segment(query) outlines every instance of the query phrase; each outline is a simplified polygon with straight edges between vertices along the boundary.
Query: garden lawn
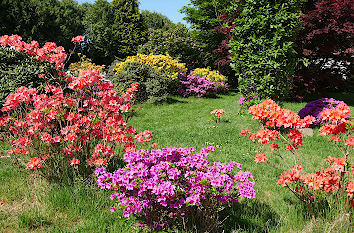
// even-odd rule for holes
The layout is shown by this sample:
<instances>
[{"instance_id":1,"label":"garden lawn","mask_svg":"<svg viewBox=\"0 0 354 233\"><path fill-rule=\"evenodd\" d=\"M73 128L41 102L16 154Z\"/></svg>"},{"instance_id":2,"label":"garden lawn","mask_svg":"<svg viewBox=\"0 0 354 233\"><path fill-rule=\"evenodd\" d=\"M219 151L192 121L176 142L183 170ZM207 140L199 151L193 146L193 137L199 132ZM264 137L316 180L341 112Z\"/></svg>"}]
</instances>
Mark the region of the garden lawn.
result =
<instances>
[{"instance_id":1,"label":"garden lawn","mask_svg":"<svg viewBox=\"0 0 354 233\"><path fill-rule=\"evenodd\" d=\"M235 161L243 164L243 170L251 171L256 179L256 200L241 200L239 205L222 213L225 232L349 232L349 226L344 224L348 216L341 214L326 213L323 221L319 218L314 219L309 216L304 205L299 202L288 190L276 184L280 173L262 164L256 164L253 157L261 148L257 147L247 137L239 135L241 130L246 129L256 131L259 127L257 122L252 120L250 116L245 114L239 114L238 94L233 93L215 98L170 98L167 103L138 105L130 124L137 126L137 130L150 130L154 136L153 140L158 144L158 148L169 146L176 147L194 147L198 150L209 145L215 146L216 151L210 153L210 160L222 162ZM109 209L111 203L108 194L97 189L95 185L84 182L78 182L72 187L49 184L43 179L12 169L12 165L6 164L7 158L0 158L0 232L139 232L138 228L134 227L134 218L123 219L119 212L111 213ZM336 148L329 141L327 137L319 136L316 129L314 136L304 138L303 146L299 149L306 172L313 172L326 165L325 158L329 155L334 156L340 156ZM215 124L210 115L211 110L223 108L226 112L219 124ZM286 102L281 106L298 112L306 103L290 103ZM291 154L287 152L281 153L290 164L293 160ZM336 98L346 101L353 99L351 95L342 95ZM2 145L1 156L5 155L6 145ZM354 103L348 103L353 111Z\"/></svg>"}]
</instances>

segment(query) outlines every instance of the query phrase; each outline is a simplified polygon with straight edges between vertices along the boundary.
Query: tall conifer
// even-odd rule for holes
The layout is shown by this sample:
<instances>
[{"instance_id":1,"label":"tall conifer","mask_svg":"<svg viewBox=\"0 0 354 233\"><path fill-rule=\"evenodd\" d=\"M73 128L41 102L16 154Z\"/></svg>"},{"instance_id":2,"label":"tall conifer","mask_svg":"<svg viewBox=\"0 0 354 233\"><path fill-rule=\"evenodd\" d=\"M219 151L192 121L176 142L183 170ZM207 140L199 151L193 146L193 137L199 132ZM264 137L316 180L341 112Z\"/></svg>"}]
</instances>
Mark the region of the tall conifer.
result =
<instances>
[{"instance_id":1,"label":"tall conifer","mask_svg":"<svg viewBox=\"0 0 354 233\"><path fill-rule=\"evenodd\" d=\"M111 4L113 8L115 16L115 25L117 25L117 30L115 36L119 39L120 43L119 49L116 55L119 58L124 58L130 55L134 55L137 53L138 45L143 44L146 40L147 35L146 30L143 25L142 17L141 17L138 6L138 0L113 0Z\"/></svg>"}]
</instances>

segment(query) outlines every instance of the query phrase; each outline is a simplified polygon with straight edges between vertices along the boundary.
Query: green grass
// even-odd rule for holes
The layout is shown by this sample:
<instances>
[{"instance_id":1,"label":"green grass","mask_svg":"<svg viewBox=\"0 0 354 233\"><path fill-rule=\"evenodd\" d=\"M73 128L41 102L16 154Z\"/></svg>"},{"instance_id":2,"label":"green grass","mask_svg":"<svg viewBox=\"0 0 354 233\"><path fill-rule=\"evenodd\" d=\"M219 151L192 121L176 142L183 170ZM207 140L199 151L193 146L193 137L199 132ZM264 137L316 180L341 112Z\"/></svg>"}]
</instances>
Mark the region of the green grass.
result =
<instances>
[{"instance_id":1,"label":"green grass","mask_svg":"<svg viewBox=\"0 0 354 233\"><path fill-rule=\"evenodd\" d=\"M198 150L203 147L211 145L216 146L216 151L210 154L210 160L223 162L236 161L243 164L243 170L250 170L256 178L256 199L244 201L232 209L222 213L225 219L224 226L225 232L347 232L349 226L345 223L348 216L331 213L327 213L325 220L314 219L307 213L306 208L286 189L275 184L280 173L261 164L255 164L254 155L258 149L247 138L239 134L242 129L248 129L254 131L258 129L257 122L253 121L249 115L239 114L238 95L233 93L217 98L181 98L173 97L167 103L159 104L146 104L136 107L136 112L130 123L140 130L150 130L154 136L154 141L158 144L159 148L167 146L180 147L194 147ZM99 190L93 185L78 183L72 187L49 184L40 178L12 169L10 165L6 165L6 159L0 159L0 198L4 203L0 208L0 232L135 232L140 231L134 226L135 218L123 219L119 213L112 213L108 210L111 204L108 194ZM312 172L321 167L326 165L324 160L328 155L335 156L340 156L334 146L330 144L327 138L318 136L316 131L315 136L304 138L304 145L299 150L307 172ZM222 107L226 112L220 124L215 124L210 116L210 111ZM294 103L284 102L282 106L298 112L306 103ZM283 156L291 163L292 159L291 154L283 152ZM342 95L342 99L350 99L354 96ZM354 103L350 102L352 110Z\"/></svg>"}]
</instances>

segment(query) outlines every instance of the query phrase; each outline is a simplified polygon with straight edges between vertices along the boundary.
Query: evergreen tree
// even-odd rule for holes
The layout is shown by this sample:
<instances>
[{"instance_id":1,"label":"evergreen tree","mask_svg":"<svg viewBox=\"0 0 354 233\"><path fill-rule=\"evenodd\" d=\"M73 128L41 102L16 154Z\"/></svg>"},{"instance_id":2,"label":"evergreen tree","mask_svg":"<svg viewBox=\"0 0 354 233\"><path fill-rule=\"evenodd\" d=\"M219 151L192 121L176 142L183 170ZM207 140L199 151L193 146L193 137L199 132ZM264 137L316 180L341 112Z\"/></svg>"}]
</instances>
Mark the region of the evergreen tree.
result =
<instances>
[{"instance_id":1,"label":"evergreen tree","mask_svg":"<svg viewBox=\"0 0 354 233\"><path fill-rule=\"evenodd\" d=\"M119 48L117 52L116 57L120 58L124 58L130 55L135 55L137 52L138 46L146 42L147 38L146 28L145 28L139 11L138 4L138 0L113 0L111 4L113 8L115 16L115 24L117 27L115 33L114 31L115 40L118 39L119 41Z\"/></svg>"},{"instance_id":2,"label":"evergreen tree","mask_svg":"<svg viewBox=\"0 0 354 233\"><path fill-rule=\"evenodd\" d=\"M84 32L82 25L82 12L78 3L74 0L2 0L0 3L0 35L9 34L7 35L16 34L21 36L23 40L29 42L32 40L36 40L41 44L42 44L48 41L55 42L59 45L63 46L67 49L72 48L71 38L76 35L80 35Z\"/></svg>"},{"instance_id":3,"label":"evergreen tree","mask_svg":"<svg viewBox=\"0 0 354 233\"><path fill-rule=\"evenodd\" d=\"M94 4L90 5L86 4L84 7L86 11L83 23L86 29L87 51L88 56L92 59L94 63L99 64L110 64L114 59L119 50L119 38L116 37L115 33L118 29L115 23L114 18L114 12L111 4L106 0L96 0Z\"/></svg>"}]
</instances>

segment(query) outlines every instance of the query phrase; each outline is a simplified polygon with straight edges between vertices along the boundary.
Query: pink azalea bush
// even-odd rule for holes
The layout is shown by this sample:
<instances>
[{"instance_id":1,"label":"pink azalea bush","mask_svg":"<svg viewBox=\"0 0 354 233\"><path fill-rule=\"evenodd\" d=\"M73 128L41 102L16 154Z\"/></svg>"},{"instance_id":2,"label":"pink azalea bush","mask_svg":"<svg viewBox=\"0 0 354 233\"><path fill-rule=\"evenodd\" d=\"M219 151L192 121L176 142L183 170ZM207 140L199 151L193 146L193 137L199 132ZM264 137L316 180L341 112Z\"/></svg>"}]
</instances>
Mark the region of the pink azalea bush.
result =
<instances>
[{"instance_id":1,"label":"pink azalea bush","mask_svg":"<svg viewBox=\"0 0 354 233\"><path fill-rule=\"evenodd\" d=\"M211 81L206 77L205 76L201 77L194 75L194 71L191 71L189 75L182 75L182 77L180 81L180 85L178 90L184 97L191 96L201 97L217 93L218 92L223 92L227 90L228 90L228 85L221 81Z\"/></svg>"},{"instance_id":2,"label":"pink azalea bush","mask_svg":"<svg viewBox=\"0 0 354 233\"><path fill-rule=\"evenodd\" d=\"M253 176L249 171L241 172L241 164L235 162L223 163L216 162L209 165L208 156L209 151L215 151L213 146L201 149L200 153L196 153L194 148L173 148L169 147L152 151L143 150L128 152L123 156L126 166L111 173L104 168L96 168L97 185L102 189L112 191L111 198L117 204L110 209L114 212L117 207L123 209L123 216L137 215L150 227L157 230L169 227L180 226L184 223L184 227L188 229L194 224L202 223L200 226L204 233L217 225L218 210L222 207L235 203L241 197L250 199L255 197ZM236 168L240 171L232 176L231 171Z\"/></svg>"}]
</instances>

